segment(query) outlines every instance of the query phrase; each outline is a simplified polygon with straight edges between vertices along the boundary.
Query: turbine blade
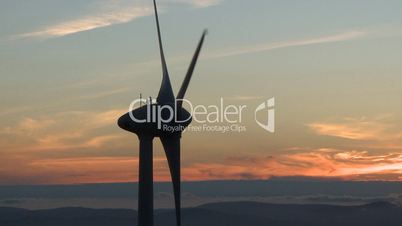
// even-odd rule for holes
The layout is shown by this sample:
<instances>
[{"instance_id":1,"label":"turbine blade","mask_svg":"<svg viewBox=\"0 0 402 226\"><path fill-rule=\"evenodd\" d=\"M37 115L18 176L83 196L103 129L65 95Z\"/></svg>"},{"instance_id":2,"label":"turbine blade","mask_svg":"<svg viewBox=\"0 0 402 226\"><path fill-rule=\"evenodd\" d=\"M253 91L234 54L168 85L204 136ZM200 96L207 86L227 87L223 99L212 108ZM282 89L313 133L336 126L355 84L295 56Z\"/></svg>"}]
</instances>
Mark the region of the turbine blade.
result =
<instances>
[{"instance_id":1,"label":"turbine blade","mask_svg":"<svg viewBox=\"0 0 402 226\"><path fill-rule=\"evenodd\" d=\"M181 226L181 198L180 183L181 179L180 178L180 137L162 137L160 138L166 154L171 175L173 186L175 204L176 214L176 220L177 226Z\"/></svg>"},{"instance_id":2,"label":"turbine blade","mask_svg":"<svg viewBox=\"0 0 402 226\"><path fill-rule=\"evenodd\" d=\"M158 103L164 104L165 103L173 103L174 101L174 96L173 91L170 80L167 67L163 49L159 20L156 2L157 1L153 0L155 13L156 22L158 37L160 53L162 68L163 72L163 76L161 85L157 99Z\"/></svg>"},{"instance_id":3,"label":"turbine blade","mask_svg":"<svg viewBox=\"0 0 402 226\"><path fill-rule=\"evenodd\" d=\"M204 31L198 45L196 50L189 67L186 75L184 79L181 87L178 94L176 99L178 100L177 103L179 104L177 104L180 108L182 105L182 99L184 98L186 91L188 87L198 59L205 37L206 33L207 35L207 30L204 30Z\"/></svg>"}]
</instances>

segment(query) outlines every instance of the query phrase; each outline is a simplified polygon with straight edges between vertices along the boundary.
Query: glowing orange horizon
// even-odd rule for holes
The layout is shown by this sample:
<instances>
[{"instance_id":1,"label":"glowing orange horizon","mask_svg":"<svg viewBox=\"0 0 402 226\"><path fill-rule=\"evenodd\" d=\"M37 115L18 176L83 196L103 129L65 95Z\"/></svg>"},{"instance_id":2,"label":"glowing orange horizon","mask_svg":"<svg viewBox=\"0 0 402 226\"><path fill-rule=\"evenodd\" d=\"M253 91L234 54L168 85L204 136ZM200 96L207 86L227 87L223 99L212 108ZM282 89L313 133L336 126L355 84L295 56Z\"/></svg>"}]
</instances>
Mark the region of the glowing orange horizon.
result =
<instances>
[{"instance_id":1,"label":"glowing orange horizon","mask_svg":"<svg viewBox=\"0 0 402 226\"><path fill-rule=\"evenodd\" d=\"M369 155L365 152L352 151L348 152L342 152L338 150L326 149L320 149L296 154L288 154L272 157L244 156L227 158L220 161L205 163L194 163L182 168L183 181L230 180L264 180L273 177L290 177L295 176L329 178L335 178L343 180L367 180L402 181L402 153L392 153L385 155ZM20 163L24 165L19 169L27 169L12 173L14 179L2 177L1 184L22 184L26 183L43 184L72 184L95 183L135 182L137 178L138 159L133 157L85 157L83 158L72 158L35 160L25 165L26 159L20 159ZM156 181L170 181L170 176L167 169L166 160L161 156L154 159L154 176ZM2 172L7 174L3 168ZM9 175L13 169L10 169Z\"/></svg>"}]
</instances>

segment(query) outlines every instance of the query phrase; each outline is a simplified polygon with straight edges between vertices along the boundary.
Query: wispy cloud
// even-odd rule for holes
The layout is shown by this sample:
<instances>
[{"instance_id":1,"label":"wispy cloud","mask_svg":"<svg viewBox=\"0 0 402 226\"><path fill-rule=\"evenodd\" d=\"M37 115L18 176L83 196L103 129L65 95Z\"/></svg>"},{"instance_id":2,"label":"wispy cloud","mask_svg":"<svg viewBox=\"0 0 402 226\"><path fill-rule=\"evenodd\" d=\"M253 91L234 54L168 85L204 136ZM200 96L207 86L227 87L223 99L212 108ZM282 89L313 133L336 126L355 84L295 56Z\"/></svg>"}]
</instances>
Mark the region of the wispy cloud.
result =
<instances>
[{"instance_id":1,"label":"wispy cloud","mask_svg":"<svg viewBox=\"0 0 402 226\"><path fill-rule=\"evenodd\" d=\"M40 30L32 32L19 35L18 37L23 38L43 38L58 37L72 34L76 33L104 27L109 26L115 24L119 24L128 22L140 17L149 15L153 12L151 7L132 7L132 8L116 10L110 12L100 13L95 15L85 16L85 17L50 26Z\"/></svg>"},{"instance_id":2,"label":"wispy cloud","mask_svg":"<svg viewBox=\"0 0 402 226\"><path fill-rule=\"evenodd\" d=\"M395 140L402 138L402 132L398 131L392 131L393 127L393 124L389 123L382 117L366 118L368 117L362 117L360 118L346 118L330 122L316 122L308 124L309 128L319 135L323 135L343 138L355 140L374 140L378 141Z\"/></svg>"},{"instance_id":3,"label":"wispy cloud","mask_svg":"<svg viewBox=\"0 0 402 226\"><path fill-rule=\"evenodd\" d=\"M184 3L192 5L200 8L212 6L220 4L224 0L170 0L173 2Z\"/></svg>"},{"instance_id":4,"label":"wispy cloud","mask_svg":"<svg viewBox=\"0 0 402 226\"><path fill-rule=\"evenodd\" d=\"M14 38L18 39L21 38L46 38L59 37L109 26L117 24L127 23L141 17L148 16L153 14L153 6L142 1L122 0L116 1L102 1L98 10L98 12L91 13L82 17L56 24L54 24L36 31L26 33L18 35ZM170 0L166 3L174 3L189 4L198 8L202 8L212 6L220 3L223 0Z\"/></svg>"},{"instance_id":5,"label":"wispy cloud","mask_svg":"<svg viewBox=\"0 0 402 226\"><path fill-rule=\"evenodd\" d=\"M369 32L359 31L349 31L333 35L323 36L307 39L270 43L264 43L256 45L248 46L240 48L236 48L224 50L210 54L205 58L219 58L247 54L266 51L284 48L314 45L328 43L333 43L347 41L365 37L365 36L369 35Z\"/></svg>"}]
</instances>

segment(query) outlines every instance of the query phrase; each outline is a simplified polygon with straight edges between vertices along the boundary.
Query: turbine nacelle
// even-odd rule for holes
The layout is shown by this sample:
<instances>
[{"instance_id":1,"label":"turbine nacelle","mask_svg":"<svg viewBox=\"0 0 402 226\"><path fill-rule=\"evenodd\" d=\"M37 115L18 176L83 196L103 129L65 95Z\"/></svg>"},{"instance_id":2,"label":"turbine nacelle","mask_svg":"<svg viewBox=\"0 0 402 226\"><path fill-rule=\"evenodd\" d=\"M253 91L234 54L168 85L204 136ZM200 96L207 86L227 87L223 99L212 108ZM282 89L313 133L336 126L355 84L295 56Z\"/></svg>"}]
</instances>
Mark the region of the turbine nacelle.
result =
<instances>
[{"instance_id":1,"label":"turbine nacelle","mask_svg":"<svg viewBox=\"0 0 402 226\"><path fill-rule=\"evenodd\" d=\"M176 105L147 104L132 111L125 114L119 118L118 122L118 126L122 129L136 134L139 136L164 137L172 136L177 135L179 136L184 130L192 121L192 117L190 113L185 109Z\"/></svg>"}]
</instances>

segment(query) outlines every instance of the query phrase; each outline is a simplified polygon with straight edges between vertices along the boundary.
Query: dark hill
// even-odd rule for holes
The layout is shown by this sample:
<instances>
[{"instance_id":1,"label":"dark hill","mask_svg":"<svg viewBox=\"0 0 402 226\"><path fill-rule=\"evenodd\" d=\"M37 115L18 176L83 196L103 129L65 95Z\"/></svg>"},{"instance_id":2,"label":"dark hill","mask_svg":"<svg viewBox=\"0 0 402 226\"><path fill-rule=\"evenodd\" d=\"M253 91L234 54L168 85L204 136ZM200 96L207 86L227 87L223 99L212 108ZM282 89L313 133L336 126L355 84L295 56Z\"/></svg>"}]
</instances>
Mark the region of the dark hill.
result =
<instances>
[{"instance_id":1,"label":"dark hill","mask_svg":"<svg viewBox=\"0 0 402 226\"><path fill-rule=\"evenodd\" d=\"M253 202L230 202L228 203L215 203L203 205L195 208L188 208L183 210L183 225L192 226L264 226L268 225L279 226L293 226L297 225L316 226L360 226L402 226L402 208L387 202L379 202L358 206L313 205L270 204ZM45 210L37 210L33 211L29 210L12 208L0 208L0 226L7 226L120 226L136 226L136 211L121 209L97 209L75 208L64 208ZM156 210L155 215L155 226L175 226L173 211L170 210Z\"/></svg>"}]
</instances>

